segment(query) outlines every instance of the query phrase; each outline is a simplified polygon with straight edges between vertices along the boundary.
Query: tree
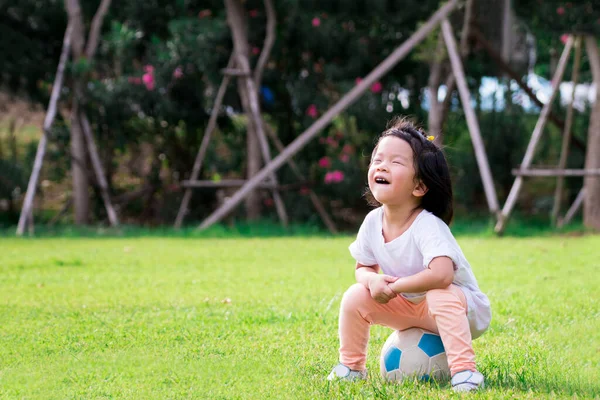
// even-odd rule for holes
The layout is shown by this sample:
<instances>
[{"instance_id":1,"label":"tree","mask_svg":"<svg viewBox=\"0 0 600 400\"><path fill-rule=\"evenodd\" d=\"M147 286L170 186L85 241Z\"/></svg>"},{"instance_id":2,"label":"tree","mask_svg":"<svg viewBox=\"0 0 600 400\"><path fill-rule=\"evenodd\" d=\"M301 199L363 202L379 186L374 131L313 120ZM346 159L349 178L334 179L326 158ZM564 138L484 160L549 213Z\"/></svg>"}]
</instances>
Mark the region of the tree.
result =
<instances>
[{"instance_id":1,"label":"tree","mask_svg":"<svg viewBox=\"0 0 600 400\"><path fill-rule=\"evenodd\" d=\"M86 46L83 17L79 0L66 0L65 5L69 18L69 22L72 27L72 52L74 63L85 71L77 71L74 80L74 94L71 107L71 152L74 208L76 224L87 224L89 217L89 206L90 202L88 168L85 138L82 131L81 108L84 95L85 76L82 76L87 70L94 57L99 42L102 24L112 0L102 0L92 21Z\"/></svg>"}]
</instances>

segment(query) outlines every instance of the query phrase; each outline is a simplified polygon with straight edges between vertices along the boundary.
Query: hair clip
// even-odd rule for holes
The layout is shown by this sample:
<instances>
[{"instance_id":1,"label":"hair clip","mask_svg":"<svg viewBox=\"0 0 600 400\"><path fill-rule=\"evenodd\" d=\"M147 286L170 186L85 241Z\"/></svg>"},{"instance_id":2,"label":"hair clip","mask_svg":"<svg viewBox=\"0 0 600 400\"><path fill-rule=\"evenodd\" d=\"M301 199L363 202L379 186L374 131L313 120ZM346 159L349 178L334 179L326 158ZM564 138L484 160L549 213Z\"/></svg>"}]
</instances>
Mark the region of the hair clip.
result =
<instances>
[{"instance_id":1,"label":"hair clip","mask_svg":"<svg viewBox=\"0 0 600 400\"><path fill-rule=\"evenodd\" d=\"M425 138L429 141L433 142L435 138L434 136L428 136Z\"/></svg>"}]
</instances>

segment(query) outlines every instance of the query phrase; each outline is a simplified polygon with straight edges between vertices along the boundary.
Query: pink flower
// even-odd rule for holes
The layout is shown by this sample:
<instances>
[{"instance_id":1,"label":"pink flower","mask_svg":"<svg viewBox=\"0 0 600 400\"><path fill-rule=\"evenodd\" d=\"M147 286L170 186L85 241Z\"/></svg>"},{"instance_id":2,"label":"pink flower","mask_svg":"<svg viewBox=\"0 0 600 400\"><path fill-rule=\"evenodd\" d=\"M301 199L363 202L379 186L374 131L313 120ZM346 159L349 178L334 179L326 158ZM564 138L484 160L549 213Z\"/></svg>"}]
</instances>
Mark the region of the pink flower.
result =
<instances>
[{"instance_id":1,"label":"pink flower","mask_svg":"<svg viewBox=\"0 0 600 400\"><path fill-rule=\"evenodd\" d=\"M362 78L361 77L357 77L355 80L356 85L360 84L362 82Z\"/></svg>"},{"instance_id":2,"label":"pink flower","mask_svg":"<svg viewBox=\"0 0 600 400\"><path fill-rule=\"evenodd\" d=\"M326 184L337 183L342 182L344 179L344 174L342 171L336 170L334 171L328 172L325 176L324 181Z\"/></svg>"},{"instance_id":3,"label":"pink flower","mask_svg":"<svg viewBox=\"0 0 600 400\"><path fill-rule=\"evenodd\" d=\"M347 144L343 146L342 152L346 154L352 154L354 151L353 145Z\"/></svg>"},{"instance_id":4,"label":"pink flower","mask_svg":"<svg viewBox=\"0 0 600 400\"><path fill-rule=\"evenodd\" d=\"M208 17L212 15L212 11L208 9L203 9L205 10L200 11L198 15L199 18L203 18Z\"/></svg>"},{"instance_id":5,"label":"pink flower","mask_svg":"<svg viewBox=\"0 0 600 400\"><path fill-rule=\"evenodd\" d=\"M376 93L378 93L382 91L383 87L381 83L379 82L375 82L371 87L371 92Z\"/></svg>"},{"instance_id":6,"label":"pink flower","mask_svg":"<svg viewBox=\"0 0 600 400\"><path fill-rule=\"evenodd\" d=\"M258 15L258 10L254 9L252 10L250 10L249 13L248 13L251 18L256 18Z\"/></svg>"},{"instance_id":7,"label":"pink flower","mask_svg":"<svg viewBox=\"0 0 600 400\"><path fill-rule=\"evenodd\" d=\"M318 115L318 111L316 105L312 104L307 108L306 112L306 116L307 115L312 118L316 118Z\"/></svg>"},{"instance_id":8,"label":"pink flower","mask_svg":"<svg viewBox=\"0 0 600 400\"><path fill-rule=\"evenodd\" d=\"M139 77L128 77L128 81L129 83L138 85L142 84L142 79Z\"/></svg>"},{"instance_id":9,"label":"pink flower","mask_svg":"<svg viewBox=\"0 0 600 400\"><path fill-rule=\"evenodd\" d=\"M154 77L152 73L145 73L142 78L142 80L147 89L147 90L151 91L154 90L155 84Z\"/></svg>"},{"instance_id":10,"label":"pink flower","mask_svg":"<svg viewBox=\"0 0 600 400\"><path fill-rule=\"evenodd\" d=\"M184 74L182 69L179 65L173 72L173 78L178 79L182 78Z\"/></svg>"},{"instance_id":11,"label":"pink flower","mask_svg":"<svg viewBox=\"0 0 600 400\"><path fill-rule=\"evenodd\" d=\"M319 166L323 168L328 168L331 166L331 162L329 158L327 157L322 157L318 162Z\"/></svg>"},{"instance_id":12,"label":"pink flower","mask_svg":"<svg viewBox=\"0 0 600 400\"><path fill-rule=\"evenodd\" d=\"M315 27L319 27L321 23L320 18L316 17L312 19L312 26Z\"/></svg>"},{"instance_id":13,"label":"pink flower","mask_svg":"<svg viewBox=\"0 0 600 400\"><path fill-rule=\"evenodd\" d=\"M563 44L566 44L568 40L569 36L568 34L564 34L560 36L560 39Z\"/></svg>"},{"instance_id":14,"label":"pink flower","mask_svg":"<svg viewBox=\"0 0 600 400\"><path fill-rule=\"evenodd\" d=\"M339 158L343 163L347 163L349 161L350 157L348 154L341 154Z\"/></svg>"},{"instance_id":15,"label":"pink flower","mask_svg":"<svg viewBox=\"0 0 600 400\"><path fill-rule=\"evenodd\" d=\"M337 148L339 144L333 137L327 137L326 142L329 146L333 148Z\"/></svg>"},{"instance_id":16,"label":"pink flower","mask_svg":"<svg viewBox=\"0 0 600 400\"><path fill-rule=\"evenodd\" d=\"M332 178L336 183L338 182L342 182L344 179L344 173L341 171L337 170L332 172Z\"/></svg>"},{"instance_id":17,"label":"pink flower","mask_svg":"<svg viewBox=\"0 0 600 400\"><path fill-rule=\"evenodd\" d=\"M558 7L556 11L558 15L563 15L565 12L565 8L561 6L562 7Z\"/></svg>"},{"instance_id":18,"label":"pink flower","mask_svg":"<svg viewBox=\"0 0 600 400\"><path fill-rule=\"evenodd\" d=\"M142 81L143 83L149 91L154 90L155 85L154 74L154 67L151 65L147 65L143 67L145 72L142 77Z\"/></svg>"},{"instance_id":19,"label":"pink flower","mask_svg":"<svg viewBox=\"0 0 600 400\"><path fill-rule=\"evenodd\" d=\"M251 49L253 55L256 55L260 54L260 48L256 47L253 47L252 50Z\"/></svg>"}]
</instances>

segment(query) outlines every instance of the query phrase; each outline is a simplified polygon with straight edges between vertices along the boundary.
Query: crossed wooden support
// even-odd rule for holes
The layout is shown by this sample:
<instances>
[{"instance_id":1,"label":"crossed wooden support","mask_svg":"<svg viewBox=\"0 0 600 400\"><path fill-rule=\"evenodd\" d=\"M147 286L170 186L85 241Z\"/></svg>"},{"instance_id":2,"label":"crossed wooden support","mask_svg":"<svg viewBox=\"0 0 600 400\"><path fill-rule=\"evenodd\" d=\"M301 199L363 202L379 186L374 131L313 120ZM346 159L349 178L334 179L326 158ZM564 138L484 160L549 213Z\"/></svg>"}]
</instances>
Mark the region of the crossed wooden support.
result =
<instances>
[{"instance_id":1,"label":"crossed wooden support","mask_svg":"<svg viewBox=\"0 0 600 400\"><path fill-rule=\"evenodd\" d=\"M224 218L231 211L253 190L263 184L268 177L287 162L338 115L358 99L371 85L382 77L407 55L417 45L424 40L426 36L441 24L443 37L449 54L453 73L457 82L458 90L466 117L480 172L490 212L495 215L498 211L498 202L488 162L475 113L470 106L471 99L452 28L447 19L449 15L458 5L458 0L451 0L444 5L406 41L402 44L357 85L345 95L306 130L285 148L281 149L279 154L254 176L247 181L231 198L202 222L198 229L205 229Z\"/></svg>"}]
</instances>

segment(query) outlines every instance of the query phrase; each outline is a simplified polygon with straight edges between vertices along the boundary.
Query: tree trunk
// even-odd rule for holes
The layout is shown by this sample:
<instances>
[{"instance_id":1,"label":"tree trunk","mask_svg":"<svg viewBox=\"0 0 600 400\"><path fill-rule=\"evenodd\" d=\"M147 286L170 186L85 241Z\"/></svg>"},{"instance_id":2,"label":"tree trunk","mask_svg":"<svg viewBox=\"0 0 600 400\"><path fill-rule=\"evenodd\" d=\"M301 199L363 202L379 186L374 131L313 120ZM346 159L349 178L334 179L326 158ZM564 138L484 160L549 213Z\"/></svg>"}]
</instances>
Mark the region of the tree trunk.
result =
<instances>
[{"instance_id":1,"label":"tree trunk","mask_svg":"<svg viewBox=\"0 0 600 400\"><path fill-rule=\"evenodd\" d=\"M260 171L261 167L261 154L258 139L250 121L248 121L247 128L247 169L246 171L247 179L250 179ZM261 203L259 193L256 191L252 191L248 196L245 201L246 212L247 220L256 220L260 218L261 214Z\"/></svg>"},{"instance_id":2,"label":"tree trunk","mask_svg":"<svg viewBox=\"0 0 600 400\"><path fill-rule=\"evenodd\" d=\"M87 175L87 168L86 145L81 126L80 109L84 91L85 78L79 77L74 77L73 91L74 95L71 113L71 158L80 162L72 162L73 196L75 223L79 225L88 223L90 202L89 193L89 181ZM103 21L112 0L102 0L96 12L92 21L86 49L85 30L84 20L79 0L65 0L65 7L68 15L69 23L72 27L72 58L75 63L84 57L91 63L95 54Z\"/></svg>"},{"instance_id":3,"label":"tree trunk","mask_svg":"<svg viewBox=\"0 0 600 400\"><path fill-rule=\"evenodd\" d=\"M247 90L246 77L242 76L237 79L238 92L241 99L244 111L246 111L247 121L247 153L246 157L247 161L247 167L246 174L248 181L260 171L262 163L261 158L260 144L256 132L256 127L249 111L249 94ZM243 7L239 0L226 0L226 4L228 16L228 20L231 26L234 43L234 52L238 54L242 53L246 59L249 53L247 40L243 40L235 35L234 26L244 33L243 37L247 37L247 22L244 16ZM256 191L252 191L245 200L246 212L247 220L255 220L260 218L261 214L261 205L259 193ZM236 69L243 70L243 66L237 61L238 57L234 57L235 61Z\"/></svg>"},{"instance_id":4,"label":"tree trunk","mask_svg":"<svg viewBox=\"0 0 600 400\"><path fill-rule=\"evenodd\" d=\"M76 95L73 96L70 122L71 132L70 145L72 161L71 163L74 218L74 222L78 225L87 224L89 220L90 205L89 190L89 182L86 171L87 165L87 161L84 138L81 129L81 122L79 116L79 100ZM72 27L72 58L76 63L83 54L85 43L84 25L81 8L78 0L65 0L65 6L68 14L69 22ZM79 78L75 78L73 86L74 88L73 92L77 94L81 85ZM75 163L72 159L80 161Z\"/></svg>"},{"instance_id":5,"label":"tree trunk","mask_svg":"<svg viewBox=\"0 0 600 400\"><path fill-rule=\"evenodd\" d=\"M78 101L74 98L71 114L71 138L70 143L72 159L78 160L81 162L71 162L72 181L73 185L74 222L78 225L83 225L89 222L90 201L89 194L89 181L86 169L87 164L86 159L85 144L83 134L81 130L81 122L79 116L79 106Z\"/></svg>"},{"instance_id":6,"label":"tree trunk","mask_svg":"<svg viewBox=\"0 0 600 400\"><path fill-rule=\"evenodd\" d=\"M586 39L586 48L596 90L596 95L589 121L587 149L585 165L585 169L593 169L600 168L600 56L595 38L589 35ZM584 181L585 194L583 216L584 214L584 226L600 231L600 177L596 176L586 176Z\"/></svg>"}]
</instances>

